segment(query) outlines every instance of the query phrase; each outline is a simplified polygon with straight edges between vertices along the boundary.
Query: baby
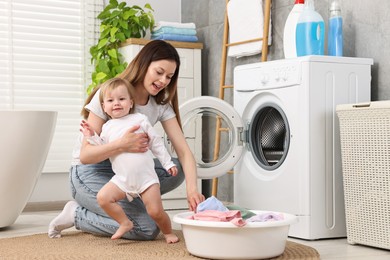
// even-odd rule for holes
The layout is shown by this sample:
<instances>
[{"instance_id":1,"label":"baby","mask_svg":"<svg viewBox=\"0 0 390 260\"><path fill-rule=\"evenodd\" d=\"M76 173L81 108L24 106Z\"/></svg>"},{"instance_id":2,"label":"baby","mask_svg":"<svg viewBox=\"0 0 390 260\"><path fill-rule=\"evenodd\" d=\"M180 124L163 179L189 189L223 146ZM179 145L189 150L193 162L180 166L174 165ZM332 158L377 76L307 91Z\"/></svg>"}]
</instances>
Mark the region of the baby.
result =
<instances>
[{"instance_id":1,"label":"baby","mask_svg":"<svg viewBox=\"0 0 390 260\"><path fill-rule=\"evenodd\" d=\"M110 118L103 126L100 136L96 135L85 120L81 124L81 130L87 140L92 144L97 145L110 142L120 137L131 127L138 124L140 127L138 131L147 133L149 140L149 150L144 153L122 153L110 158L115 176L106 184L102 188L97 195L98 202L102 209L120 224L119 228L111 238L118 239L133 228L133 224L121 207L117 202L122 199L126 198L130 201L137 197L141 198L149 215L153 218L164 235L167 243L175 243L180 240L172 231L171 223L169 217L163 208L159 185L159 180L155 171L154 166L153 155L158 158L164 168L174 177L177 173L177 168L171 160L170 156L164 145L162 138L155 131L145 115L138 113L133 113L134 109L134 103L132 98L133 88L129 82L123 79L117 78L113 78L102 84L100 92L100 100L104 111Z\"/></svg>"}]
</instances>

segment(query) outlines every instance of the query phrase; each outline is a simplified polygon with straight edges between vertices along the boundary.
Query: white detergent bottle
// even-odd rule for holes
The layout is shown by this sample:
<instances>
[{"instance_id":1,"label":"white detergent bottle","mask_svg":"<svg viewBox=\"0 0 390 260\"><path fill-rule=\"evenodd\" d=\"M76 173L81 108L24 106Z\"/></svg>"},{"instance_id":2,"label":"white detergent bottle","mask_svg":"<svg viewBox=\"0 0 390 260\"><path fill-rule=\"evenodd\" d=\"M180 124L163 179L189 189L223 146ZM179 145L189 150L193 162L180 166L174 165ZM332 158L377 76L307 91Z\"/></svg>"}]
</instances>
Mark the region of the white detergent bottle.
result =
<instances>
[{"instance_id":1,"label":"white detergent bottle","mask_svg":"<svg viewBox=\"0 0 390 260\"><path fill-rule=\"evenodd\" d=\"M291 11L288 16L284 27L283 42L284 54L285 58L292 58L297 57L296 44L296 28L298 20L304 8L304 0L295 0L295 3Z\"/></svg>"},{"instance_id":2,"label":"white detergent bottle","mask_svg":"<svg viewBox=\"0 0 390 260\"><path fill-rule=\"evenodd\" d=\"M322 17L319 13L314 10L314 4L313 0L306 0L305 3L304 9L300 16L298 20L296 31L296 40L297 56L316 55L324 55L325 26L324 21Z\"/></svg>"}]
</instances>

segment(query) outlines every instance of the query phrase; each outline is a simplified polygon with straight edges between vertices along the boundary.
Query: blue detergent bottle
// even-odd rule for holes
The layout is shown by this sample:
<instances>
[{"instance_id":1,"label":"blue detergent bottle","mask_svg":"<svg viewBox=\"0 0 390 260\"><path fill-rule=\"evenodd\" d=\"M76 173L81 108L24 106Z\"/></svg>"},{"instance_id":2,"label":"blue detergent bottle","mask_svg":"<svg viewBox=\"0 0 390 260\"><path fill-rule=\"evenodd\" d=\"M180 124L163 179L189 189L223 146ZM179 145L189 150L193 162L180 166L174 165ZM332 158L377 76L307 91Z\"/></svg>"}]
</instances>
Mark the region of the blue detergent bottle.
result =
<instances>
[{"instance_id":1,"label":"blue detergent bottle","mask_svg":"<svg viewBox=\"0 0 390 260\"><path fill-rule=\"evenodd\" d=\"M333 56L343 56L343 39L342 26L343 22L342 21L341 10L339 2L335 0L331 3L329 10L328 36L328 55Z\"/></svg>"},{"instance_id":2,"label":"blue detergent bottle","mask_svg":"<svg viewBox=\"0 0 390 260\"><path fill-rule=\"evenodd\" d=\"M296 31L296 42L297 56L316 55L324 55L325 26L324 21L322 17L319 13L314 10L314 4L313 0L306 0L304 9L298 21Z\"/></svg>"}]
</instances>

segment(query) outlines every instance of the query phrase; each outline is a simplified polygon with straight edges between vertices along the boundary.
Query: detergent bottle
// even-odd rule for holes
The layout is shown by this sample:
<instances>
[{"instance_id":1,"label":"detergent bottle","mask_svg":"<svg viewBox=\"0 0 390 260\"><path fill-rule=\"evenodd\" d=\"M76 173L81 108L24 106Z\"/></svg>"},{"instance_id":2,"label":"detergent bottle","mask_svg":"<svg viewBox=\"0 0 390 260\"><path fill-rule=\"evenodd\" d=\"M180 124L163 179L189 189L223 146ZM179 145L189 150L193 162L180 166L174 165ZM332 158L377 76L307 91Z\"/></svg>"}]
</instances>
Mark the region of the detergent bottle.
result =
<instances>
[{"instance_id":1,"label":"detergent bottle","mask_svg":"<svg viewBox=\"0 0 390 260\"><path fill-rule=\"evenodd\" d=\"M339 2L335 0L331 3L329 10L328 36L328 55L333 56L342 56L343 54L343 39L342 26L343 22L342 21L341 10Z\"/></svg>"},{"instance_id":2,"label":"detergent bottle","mask_svg":"<svg viewBox=\"0 0 390 260\"><path fill-rule=\"evenodd\" d=\"M283 40L283 44L284 54L285 58L292 58L297 57L296 44L296 28L298 20L304 8L304 0L295 0L294 6L293 7L287 18L284 28Z\"/></svg>"},{"instance_id":3,"label":"detergent bottle","mask_svg":"<svg viewBox=\"0 0 390 260\"><path fill-rule=\"evenodd\" d=\"M313 0L306 0L304 8L298 20L296 31L296 40L297 56L314 55L324 55L324 50L325 26L324 21L322 17L319 13L314 10L314 4Z\"/></svg>"}]
</instances>

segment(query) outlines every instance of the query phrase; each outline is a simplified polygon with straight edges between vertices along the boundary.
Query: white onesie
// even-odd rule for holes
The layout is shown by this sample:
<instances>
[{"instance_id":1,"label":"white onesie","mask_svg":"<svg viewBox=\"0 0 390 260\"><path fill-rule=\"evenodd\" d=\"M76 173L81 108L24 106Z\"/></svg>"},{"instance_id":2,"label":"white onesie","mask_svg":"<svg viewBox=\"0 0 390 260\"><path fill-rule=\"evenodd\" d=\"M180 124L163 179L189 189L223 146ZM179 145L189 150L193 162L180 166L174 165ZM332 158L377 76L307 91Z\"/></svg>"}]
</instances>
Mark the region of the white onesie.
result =
<instances>
[{"instance_id":1,"label":"white onesie","mask_svg":"<svg viewBox=\"0 0 390 260\"><path fill-rule=\"evenodd\" d=\"M111 142L123 136L129 128L135 125L140 125L140 127L137 131L137 133L146 133L149 137L149 150L144 153L121 153L115 156L109 158L115 175L111 180L115 184L123 191L127 194L127 198L131 201L133 197L139 196L143 192L151 185L159 182L154 166L153 155L158 158L165 170L167 170L176 165L171 161L171 157L165 147L161 136L159 136L150 123L145 115L138 113L133 113L121 118L108 120L103 126L100 138L96 136L89 140L92 144L97 144L102 141L104 143Z\"/></svg>"}]
</instances>

